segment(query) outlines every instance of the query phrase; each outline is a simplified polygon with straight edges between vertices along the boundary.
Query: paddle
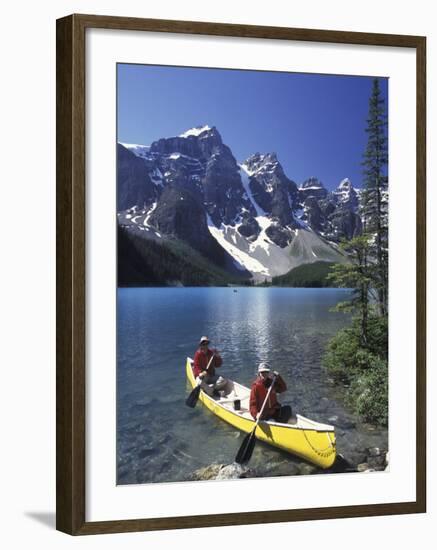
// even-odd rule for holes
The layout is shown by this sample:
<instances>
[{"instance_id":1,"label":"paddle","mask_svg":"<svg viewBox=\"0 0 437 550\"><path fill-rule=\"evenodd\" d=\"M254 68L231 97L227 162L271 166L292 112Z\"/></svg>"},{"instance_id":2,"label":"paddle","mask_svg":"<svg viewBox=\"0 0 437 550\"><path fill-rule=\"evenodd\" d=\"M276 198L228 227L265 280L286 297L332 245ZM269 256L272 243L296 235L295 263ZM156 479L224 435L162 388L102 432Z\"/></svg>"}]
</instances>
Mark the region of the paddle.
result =
<instances>
[{"instance_id":1,"label":"paddle","mask_svg":"<svg viewBox=\"0 0 437 550\"><path fill-rule=\"evenodd\" d=\"M240 447L235 458L235 462L239 464L247 463L250 459L252 455L254 448L256 440L255 433L263 413L265 407L269 397L271 391L274 385L276 380L276 376L274 376L271 384L264 401L254 428L251 433L247 434Z\"/></svg>"},{"instance_id":2,"label":"paddle","mask_svg":"<svg viewBox=\"0 0 437 550\"><path fill-rule=\"evenodd\" d=\"M200 394L201 386L200 388L201 383L201 379L199 378L198 378L196 387L193 389L187 398L185 402L188 407L194 408L196 405ZM205 370L208 371L209 368L215 355L214 352L211 357Z\"/></svg>"}]
</instances>

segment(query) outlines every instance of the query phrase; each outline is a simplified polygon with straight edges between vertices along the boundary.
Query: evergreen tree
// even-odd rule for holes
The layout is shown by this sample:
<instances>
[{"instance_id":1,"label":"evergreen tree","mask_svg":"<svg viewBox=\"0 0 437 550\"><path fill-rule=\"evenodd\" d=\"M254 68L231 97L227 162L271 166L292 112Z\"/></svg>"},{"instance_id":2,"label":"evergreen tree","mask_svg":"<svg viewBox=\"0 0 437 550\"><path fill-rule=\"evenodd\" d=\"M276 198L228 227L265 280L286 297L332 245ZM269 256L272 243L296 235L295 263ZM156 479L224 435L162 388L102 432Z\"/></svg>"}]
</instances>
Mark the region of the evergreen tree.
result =
<instances>
[{"instance_id":1,"label":"evergreen tree","mask_svg":"<svg viewBox=\"0 0 437 550\"><path fill-rule=\"evenodd\" d=\"M369 102L369 112L366 131L368 135L368 140L363 162L364 170L364 187L362 201L363 232L372 236L369 252L370 258L375 265L373 286L377 289L379 308L382 315L387 314L388 294L388 179L386 175L386 170L388 162L387 119L385 101L381 96L379 81L376 77L373 81L372 93Z\"/></svg>"},{"instance_id":2,"label":"evergreen tree","mask_svg":"<svg viewBox=\"0 0 437 550\"><path fill-rule=\"evenodd\" d=\"M341 244L341 248L348 254L352 261L351 263L343 264L336 264L332 267L332 271L327 277L327 279L333 281L337 286L354 288L352 301L338 303L336 310L341 311L352 311L356 312L360 322L361 334L361 345L366 346L367 344L368 323L370 307L371 286L374 278L374 273L375 267L368 261L369 253L369 239L365 234L349 241L345 241Z\"/></svg>"},{"instance_id":3,"label":"evergreen tree","mask_svg":"<svg viewBox=\"0 0 437 550\"><path fill-rule=\"evenodd\" d=\"M352 321L352 326L338 333L330 342L324 360L324 364L335 378L346 380L350 385L349 400L355 411L363 420L387 425L388 415L388 324L387 314L388 292L388 222L387 209L388 191L387 166L388 162L387 141L387 123L385 103L381 96L378 79L374 79L369 105L369 112L366 131L369 136L363 162L364 172L364 187L361 200L362 210L363 232L361 236L342 243L342 248L350 256L351 264L335 265L328 277L339 286L347 286L355 290L351 301L338 304L336 310L353 311L356 315Z\"/></svg>"}]
</instances>

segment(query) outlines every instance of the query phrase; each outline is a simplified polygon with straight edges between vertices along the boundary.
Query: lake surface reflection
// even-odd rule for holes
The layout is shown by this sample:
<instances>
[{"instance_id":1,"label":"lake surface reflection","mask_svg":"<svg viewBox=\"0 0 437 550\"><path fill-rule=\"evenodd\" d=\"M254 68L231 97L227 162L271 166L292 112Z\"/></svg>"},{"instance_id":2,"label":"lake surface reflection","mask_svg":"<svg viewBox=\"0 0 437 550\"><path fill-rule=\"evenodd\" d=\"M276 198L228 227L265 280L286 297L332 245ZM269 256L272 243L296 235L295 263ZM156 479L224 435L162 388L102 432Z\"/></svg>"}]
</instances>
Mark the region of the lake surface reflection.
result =
<instances>
[{"instance_id":1,"label":"lake surface reflection","mask_svg":"<svg viewBox=\"0 0 437 550\"><path fill-rule=\"evenodd\" d=\"M232 463L243 436L233 428L215 417L199 403L194 410L186 407L184 401L189 392L185 377L185 361L187 356L193 356L200 336L208 335L213 346L220 350L223 358L222 374L248 386L254 379L258 362L266 360L281 373L288 385L288 391L281 396L281 403L292 405L294 411L312 419L335 424L338 450L353 463L361 462L366 447L379 446L387 448L387 431L360 425L355 417L344 408L341 391L332 385L320 364L328 340L351 321L348 315L329 311L338 302L348 299L351 293L346 289L249 288L146 288L118 289L117 306L117 483L122 484L178 481L188 480L194 470L215 463ZM255 449L250 465L260 475L293 475L300 460L260 443Z\"/></svg>"}]
</instances>

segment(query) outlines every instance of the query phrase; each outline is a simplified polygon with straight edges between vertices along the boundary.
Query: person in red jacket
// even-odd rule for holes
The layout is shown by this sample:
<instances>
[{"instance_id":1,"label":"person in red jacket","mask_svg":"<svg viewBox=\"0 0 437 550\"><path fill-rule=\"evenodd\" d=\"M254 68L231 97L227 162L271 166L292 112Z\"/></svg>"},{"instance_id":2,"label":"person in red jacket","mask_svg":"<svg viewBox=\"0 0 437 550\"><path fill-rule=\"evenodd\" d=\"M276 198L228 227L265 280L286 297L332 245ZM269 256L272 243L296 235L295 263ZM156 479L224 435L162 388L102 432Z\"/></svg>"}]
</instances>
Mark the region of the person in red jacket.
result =
<instances>
[{"instance_id":1,"label":"person in red jacket","mask_svg":"<svg viewBox=\"0 0 437 550\"><path fill-rule=\"evenodd\" d=\"M219 353L216 349L211 350L209 347L210 342L207 336L202 336L199 343L199 347L194 356L193 372L195 377L199 379L202 390L206 392L209 395L219 397L220 395L220 391L224 391L228 382L225 378L216 374L215 369L220 368L222 364L222 359ZM212 359L210 364L211 357Z\"/></svg>"},{"instance_id":2,"label":"person in red jacket","mask_svg":"<svg viewBox=\"0 0 437 550\"><path fill-rule=\"evenodd\" d=\"M277 401L277 394L286 391L287 387L285 382L281 376L275 371L272 373L269 364L262 362L258 368L258 375L251 387L250 400L250 413L254 419L258 419L262 407L270 387L273 381L273 374L275 378L274 386L270 392L269 397L263 412L261 419L266 420L272 419L279 422L286 423L292 415L291 407L287 405L283 406Z\"/></svg>"}]
</instances>

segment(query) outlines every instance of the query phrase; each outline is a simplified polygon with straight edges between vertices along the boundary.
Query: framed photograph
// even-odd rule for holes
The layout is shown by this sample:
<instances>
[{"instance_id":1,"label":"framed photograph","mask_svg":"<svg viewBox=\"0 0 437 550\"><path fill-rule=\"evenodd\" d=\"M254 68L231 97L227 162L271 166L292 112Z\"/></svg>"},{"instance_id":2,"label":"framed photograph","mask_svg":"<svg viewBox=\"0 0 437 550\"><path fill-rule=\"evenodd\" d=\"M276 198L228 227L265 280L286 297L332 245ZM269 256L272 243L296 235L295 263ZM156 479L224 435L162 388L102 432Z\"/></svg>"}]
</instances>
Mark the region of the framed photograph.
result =
<instances>
[{"instance_id":1,"label":"framed photograph","mask_svg":"<svg viewBox=\"0 0 437 550\"><path fill-rule=\"evenodd\" d=\"M57 20L57 530L76 535L426 512L425 244L426 166L426 37L85 15L73 15Z\"/></svg>"}]
</instances>

